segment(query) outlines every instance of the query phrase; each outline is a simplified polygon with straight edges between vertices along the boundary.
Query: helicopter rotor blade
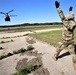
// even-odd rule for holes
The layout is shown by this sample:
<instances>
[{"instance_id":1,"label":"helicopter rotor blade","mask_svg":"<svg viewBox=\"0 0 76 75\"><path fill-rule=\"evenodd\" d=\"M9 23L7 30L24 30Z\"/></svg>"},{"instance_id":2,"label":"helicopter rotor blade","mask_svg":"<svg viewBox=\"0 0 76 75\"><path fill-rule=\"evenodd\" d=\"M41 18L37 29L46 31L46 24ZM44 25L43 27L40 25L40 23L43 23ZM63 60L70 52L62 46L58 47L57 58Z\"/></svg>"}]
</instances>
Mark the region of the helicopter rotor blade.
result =
<instances>
[{"instance_id":1,"label":"helicopter rotor blade","mask_svg":"<svg viewBox=\"0 0 76 75\"><path fill-rule=\"evenodd\" d=\"M6 12L9 13L13 11L15 10L10 10L12 11Z\"/></svg>"},{"instance_id":2,"label":"helicopter rotor blade","mask_svg":"<svg viewBox=\"0 0 76 75\"><path fill-rule=\"evenodd\" d=\"M1 17L7 17L5 16L0 16Z\"/></svg>"},{"instance_id":3,"label":"helicopter rotor blade","mask_svg":"<svg viewBox=\"0 0 76 75\"><path fill-rule=\"evenodd\" d=\"M4 14L5 15L7 13L1 12L0 13L0 14Z\"/></svg>"},{"instance_id":4,"label":"helicopter rotor blade","mask_svg":"<svg viewBox=\"0 0 76 75\"><path fill-rule=\"evenodd\" d=\"M9 15L10 17L14 17L18 15Z\"/></svg>"}]
</instances>

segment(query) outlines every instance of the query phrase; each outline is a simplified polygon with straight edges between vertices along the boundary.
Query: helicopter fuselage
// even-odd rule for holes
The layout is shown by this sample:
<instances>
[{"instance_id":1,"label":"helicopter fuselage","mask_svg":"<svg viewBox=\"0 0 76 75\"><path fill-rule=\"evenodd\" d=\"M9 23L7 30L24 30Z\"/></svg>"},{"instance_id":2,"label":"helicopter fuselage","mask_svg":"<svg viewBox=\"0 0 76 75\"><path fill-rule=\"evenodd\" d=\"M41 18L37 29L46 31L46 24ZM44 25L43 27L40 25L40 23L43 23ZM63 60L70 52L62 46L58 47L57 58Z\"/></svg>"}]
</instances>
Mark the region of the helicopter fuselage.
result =
<instances>
[{"instance_id":1,"label":"helicopter fuselage","mask_svg":"<svg viewBox=\"0 0 76 75\"><path fill-rule=\"evenodd\" d=\"M15 10L10 10L10 11L6 13L2 12L0 12L0 14L4 14L5 16L5 21L10 21L10 18L12 15L9 16L8 14L13 11ZM13 16L14 16L14 15L13 14Z\"/></svg>"},{"instance_id":2,"label":"helicopter fuselage","mask_svg":"<svg viewBox=\"0 0 76 75\"><path fill-rule=\"evenodd\" d=\"M10 21L10 18L7 12L6 14L5 21Z\"/></svg>"}]
</instances>

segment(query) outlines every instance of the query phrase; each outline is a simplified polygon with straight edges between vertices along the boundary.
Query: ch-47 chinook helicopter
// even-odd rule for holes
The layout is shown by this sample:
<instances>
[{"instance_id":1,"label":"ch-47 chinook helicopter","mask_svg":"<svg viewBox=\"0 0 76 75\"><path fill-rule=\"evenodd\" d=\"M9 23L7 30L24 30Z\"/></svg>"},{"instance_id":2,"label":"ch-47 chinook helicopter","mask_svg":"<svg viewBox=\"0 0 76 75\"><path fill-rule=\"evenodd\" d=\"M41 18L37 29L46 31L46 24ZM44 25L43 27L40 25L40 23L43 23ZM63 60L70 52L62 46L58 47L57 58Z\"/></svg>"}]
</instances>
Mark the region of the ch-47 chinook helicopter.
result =
<instances>
[{"instance_id":1,"label":"ch-47 chinook helicopter","mask_svg":"<svg viewBox=\"0 0 76 75\"><path fill-rule=\"evenodd\" d=\"M0 14L4 14L5 16L5 21L10 21L10 17L16 16L18 15L7 15L11 12L15 10L10 10L10 11L6 13L2 12L0 12Z\"/></svg>"}]
</instances>

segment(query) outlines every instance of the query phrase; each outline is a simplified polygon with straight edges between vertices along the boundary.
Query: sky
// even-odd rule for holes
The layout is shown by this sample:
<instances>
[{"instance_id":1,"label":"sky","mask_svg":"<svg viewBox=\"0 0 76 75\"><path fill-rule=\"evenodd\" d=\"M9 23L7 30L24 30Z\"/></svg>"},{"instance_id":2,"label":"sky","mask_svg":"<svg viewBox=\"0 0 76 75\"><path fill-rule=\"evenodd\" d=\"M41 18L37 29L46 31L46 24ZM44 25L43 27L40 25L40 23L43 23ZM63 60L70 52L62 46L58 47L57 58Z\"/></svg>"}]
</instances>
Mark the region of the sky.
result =
<instances>
[{"instance_id":1,"label":"sky","mask_svg":"<svg viewBox=\"0 0 76 75\"><path fill-rule=\"evenodd\" d=\"M58 14L55 6L55 2L56 0L0 0L0 12L5 12L5 13L11 10L15 10L12 12L8 14L11 15L18 15L14 17L10 17L11 19L11 21L9 22L5 22L4 18L5 18L3 14L0 14L0 25L13 25L17 24L30 23L44 23L57 22L61 22L61 20ZM73 6L73 11L75 15L76 18L76 0L57 0L58 1L60 2L60 8L64 13L64 15L67 15L69 12L69 7L72 6Z\"/></svg>"}]
</instances>

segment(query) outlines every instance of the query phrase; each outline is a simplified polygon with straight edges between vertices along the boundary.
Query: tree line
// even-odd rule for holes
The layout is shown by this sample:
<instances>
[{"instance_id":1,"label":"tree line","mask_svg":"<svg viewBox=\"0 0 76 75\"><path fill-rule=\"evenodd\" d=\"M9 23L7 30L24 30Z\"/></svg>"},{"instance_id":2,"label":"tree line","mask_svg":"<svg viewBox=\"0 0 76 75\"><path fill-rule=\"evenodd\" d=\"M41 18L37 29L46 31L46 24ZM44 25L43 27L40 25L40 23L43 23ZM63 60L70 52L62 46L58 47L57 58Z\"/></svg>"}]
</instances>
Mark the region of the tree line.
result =
<instances>
[{"instance_id":1,"label":"tree line","mask_svg":"<svg viewBox=\"0 0 76 75\"><path fill-rule=\"evenodd\" d=\"M27 23L14 25L3 25L5 26L0 25L0 27L11 27L24 26L30 26L43 25L59 25L63 23L59 22L54 22L52 23L34 23L30 24L32 23Z\"/></svg>"}]
</instances>

